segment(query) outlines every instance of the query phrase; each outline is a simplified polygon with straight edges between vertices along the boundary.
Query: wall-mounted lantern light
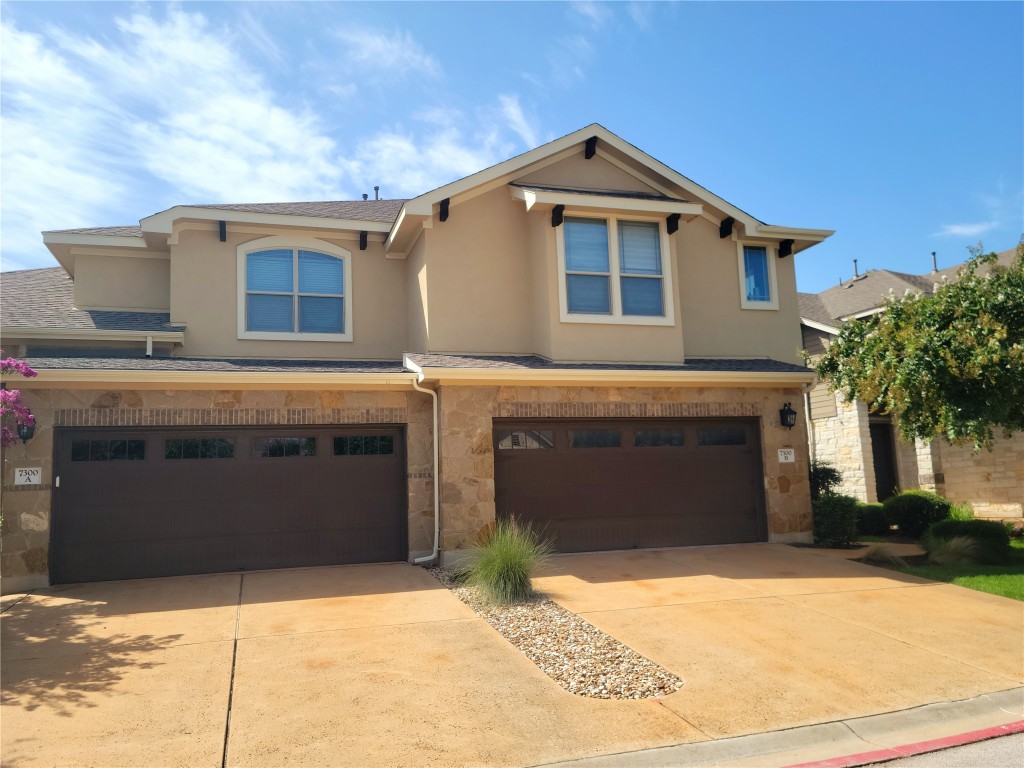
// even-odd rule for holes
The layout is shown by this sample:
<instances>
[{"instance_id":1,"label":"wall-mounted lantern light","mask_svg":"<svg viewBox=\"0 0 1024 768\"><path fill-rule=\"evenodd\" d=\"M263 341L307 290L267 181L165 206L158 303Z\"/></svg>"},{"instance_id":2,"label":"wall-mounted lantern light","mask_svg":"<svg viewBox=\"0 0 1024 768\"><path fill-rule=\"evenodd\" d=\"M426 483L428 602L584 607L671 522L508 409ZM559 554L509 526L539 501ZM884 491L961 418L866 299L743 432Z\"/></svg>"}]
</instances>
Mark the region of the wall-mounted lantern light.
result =
<instances>
[{"instance_id":1,"label":"wall-mounted lantern light","mask_svg":"<svg viewBox=\"0 0 1024 768\"><path fill-rule=\"evenodd\" d=\"M34 424L22 423L17 425L17 433L22 442L26 443L33 438L35 429Z\"/></svg>"},{"instance_id":2,"label":"wall-mounted lantern light","mask_svg":"<svg viewBox=\"0 0 1024 768\"><path fill-rule=\"evenodd\" d=\"M786 428L791 429L796 425L798 413L792 408L790 403L786 402L779 412L780 418L780 424Z\"/></svg>"}]
</instances>

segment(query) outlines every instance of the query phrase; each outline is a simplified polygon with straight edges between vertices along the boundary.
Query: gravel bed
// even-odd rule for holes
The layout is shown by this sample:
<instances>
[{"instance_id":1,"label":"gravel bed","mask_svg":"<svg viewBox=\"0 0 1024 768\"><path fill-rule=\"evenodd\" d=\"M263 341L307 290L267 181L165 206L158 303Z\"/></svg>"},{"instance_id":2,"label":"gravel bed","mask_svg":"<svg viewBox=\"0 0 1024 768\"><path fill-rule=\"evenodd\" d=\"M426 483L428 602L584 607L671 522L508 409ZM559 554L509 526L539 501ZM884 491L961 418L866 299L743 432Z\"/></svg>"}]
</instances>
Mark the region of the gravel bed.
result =
<instances>
[{"instance_id":1,"label":"gravel bed","mask_svg":"<svg viewBox=\"0 0 1024 768\"><path fill-rule=\"evenodd\" d=\"M496 606L486 602L476 588L455 585L450 569L428 568L439 581L478 614L563 688L574 694L602 699L644 699L672 694L683 686L683 680L604 633L580 617L541 595L536 595L530 602L509 606Z\"/></svg>"}]
</instances>

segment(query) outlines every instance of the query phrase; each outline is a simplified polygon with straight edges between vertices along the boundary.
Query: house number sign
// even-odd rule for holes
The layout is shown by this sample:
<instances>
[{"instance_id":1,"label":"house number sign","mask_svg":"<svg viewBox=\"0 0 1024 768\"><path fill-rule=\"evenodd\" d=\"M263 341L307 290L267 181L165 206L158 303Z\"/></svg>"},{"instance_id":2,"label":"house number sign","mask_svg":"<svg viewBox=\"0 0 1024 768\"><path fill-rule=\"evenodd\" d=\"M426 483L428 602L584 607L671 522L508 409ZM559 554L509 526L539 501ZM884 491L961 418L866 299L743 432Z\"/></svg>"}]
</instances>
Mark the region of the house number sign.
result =
<instances>
[{"instance_id":1,"label":"house number sign","mask_svg":"<svg viewBox=\"0 0 1024 768\"><path fill-rule=\"evenodd\" d=\"M789 448L783 448L778 450L778 461L781 463L795 463L796 458L795 449Z\"/></svg>"},{"instance_id":2,"label":"house number sign","mask_svg":"<svg viewBox=\"0 0 1024 768\"><path fill-rule=\"evenodd\" d=\"M15 486L41 485L41 467L29 467L27 468L15 468Z\"/></svg>"}]
</instances>

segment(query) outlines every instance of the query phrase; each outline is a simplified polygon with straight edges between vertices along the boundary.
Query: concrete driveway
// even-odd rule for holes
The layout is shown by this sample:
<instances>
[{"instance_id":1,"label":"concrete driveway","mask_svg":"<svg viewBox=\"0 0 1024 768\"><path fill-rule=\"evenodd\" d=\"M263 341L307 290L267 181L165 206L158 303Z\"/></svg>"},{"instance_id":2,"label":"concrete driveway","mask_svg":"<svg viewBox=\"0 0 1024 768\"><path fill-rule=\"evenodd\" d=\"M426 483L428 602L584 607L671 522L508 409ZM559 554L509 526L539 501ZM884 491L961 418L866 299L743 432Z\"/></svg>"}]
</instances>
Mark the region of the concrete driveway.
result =
<instances>
[{"instance_id":1,"label":"concrete driveway","mask_svg":"<svg viewBox=\"0 0 1024 768\"><path fill-rule=\"evenodd\" d=\"M786 547L752 546L562 556L555 558L539 585L567 607L687 680L681 692L657 701L600 701L567 694L423 570L403 563L65 586L6 602L2 619L3 765L171 766L390 765L528 765L688 742L823 721L1012 688L1021 684L1021 604Z\"/></svg>"}]
</instances>

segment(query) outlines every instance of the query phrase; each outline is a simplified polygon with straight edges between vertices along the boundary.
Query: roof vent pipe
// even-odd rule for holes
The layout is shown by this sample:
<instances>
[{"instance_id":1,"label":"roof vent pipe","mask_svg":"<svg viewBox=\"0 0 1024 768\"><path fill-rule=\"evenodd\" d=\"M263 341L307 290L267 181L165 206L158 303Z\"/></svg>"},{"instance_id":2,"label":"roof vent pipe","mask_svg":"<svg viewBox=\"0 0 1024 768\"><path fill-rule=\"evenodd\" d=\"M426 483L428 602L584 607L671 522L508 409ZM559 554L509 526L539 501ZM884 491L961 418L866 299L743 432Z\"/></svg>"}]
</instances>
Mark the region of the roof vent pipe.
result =
<instances>
[{"instance_id":1,"label":"roof vent pipe","mask_svg":"<svg viewBox=\"0 0 1024 768\"><path fill-rule=\"evenodd\" d=\"M855 279L859 277L858 266L858 261L857 259L853 259L854 271L854 277Z\"/></svg>"},{"instance_id":2,"label":"roof vent pipe","mask_svg":"<svg viewBox=\"0 0 1024 768\"><path fill-rule=\"evenodd\" d=\"M362 196L363 201L367 201L368 199L368 193L363 193Z\"/></svg>"},{"instance_id":3,"label":"roof vent pipe","mask_svg":"<svg viewBox=\"0 0 1024 768\"><path fill-rule=\"evenodd\" d=\"M936 251L931 252L932 266L932 274L937 273L938 269L937 266Z\"/></svg>"},{"instance_id":4,"label":"roof vent pipe","mask_svg":"<svg viewBox=\"0 0 1024 768\"><path fill-rule=\"evenodd\" d=\"M376 185L373 187L375 195L375 200L379 200L379 191L380 187Z\"/></svg>"}]
</instances>

